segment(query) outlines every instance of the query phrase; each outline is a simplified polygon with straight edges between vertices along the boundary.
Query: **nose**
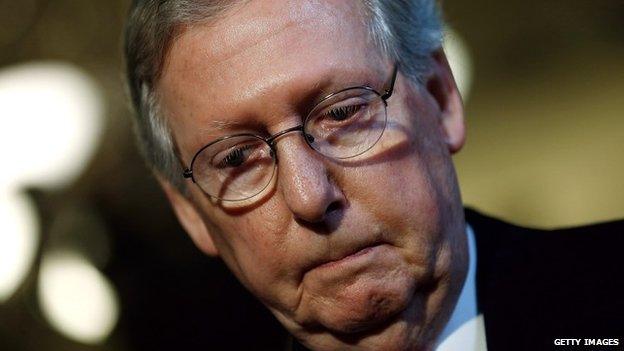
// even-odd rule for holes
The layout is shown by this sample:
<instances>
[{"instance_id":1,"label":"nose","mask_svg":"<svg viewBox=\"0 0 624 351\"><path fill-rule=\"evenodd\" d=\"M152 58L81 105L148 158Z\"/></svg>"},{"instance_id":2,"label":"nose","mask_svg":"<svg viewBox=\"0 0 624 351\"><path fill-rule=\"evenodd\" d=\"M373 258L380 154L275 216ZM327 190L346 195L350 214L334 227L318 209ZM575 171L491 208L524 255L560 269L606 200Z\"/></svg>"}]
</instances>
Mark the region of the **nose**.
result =
<instances>
[{"instance_id":1,"label":"nose","mask_svg":"<svg viewBox=\"0 0 624 351\"><path fill-rule=\"evenodd\" d=\"M292 133L279 141L277 149L278 157L278 181L281 192L289 209L297 219L310 223L318 223L328 220L329 215L340 210L345 206L346 200L342 191L332 179L326 164L325 157L310 148L305 142L301 133Z\"/></svg>"}]
</instances>

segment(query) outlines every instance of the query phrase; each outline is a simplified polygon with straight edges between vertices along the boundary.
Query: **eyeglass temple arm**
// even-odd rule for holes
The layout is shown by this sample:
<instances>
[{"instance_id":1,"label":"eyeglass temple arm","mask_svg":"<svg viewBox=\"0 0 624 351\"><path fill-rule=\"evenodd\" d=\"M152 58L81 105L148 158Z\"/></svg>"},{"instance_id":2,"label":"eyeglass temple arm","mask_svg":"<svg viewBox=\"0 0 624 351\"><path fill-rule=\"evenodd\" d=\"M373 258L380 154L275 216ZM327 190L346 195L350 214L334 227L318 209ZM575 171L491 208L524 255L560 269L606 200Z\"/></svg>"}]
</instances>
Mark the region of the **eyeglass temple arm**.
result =
<instances>
[{"instance_id":1,"label":"eyeglass temple arm","mask_svg":"<svg viewBox=\"0 0 624 351\"><path fill-rule=\"evenodd\" d=\"M394 66L393 70L392 75L389 80L386 84L386 87L384 93L381 97L384 101L391 97L392 96L395 82L398 71L398 64L397 62Z\"/></svg>"}]
</instances>

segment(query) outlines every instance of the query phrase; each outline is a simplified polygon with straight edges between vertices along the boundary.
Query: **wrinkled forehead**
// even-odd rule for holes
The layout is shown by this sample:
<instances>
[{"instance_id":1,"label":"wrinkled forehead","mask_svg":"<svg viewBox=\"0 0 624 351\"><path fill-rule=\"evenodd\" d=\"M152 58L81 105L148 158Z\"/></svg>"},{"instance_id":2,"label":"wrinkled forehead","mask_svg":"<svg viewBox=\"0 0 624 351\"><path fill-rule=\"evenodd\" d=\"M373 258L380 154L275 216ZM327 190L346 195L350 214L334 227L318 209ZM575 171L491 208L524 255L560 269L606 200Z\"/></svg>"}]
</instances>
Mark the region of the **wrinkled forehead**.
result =
<instances>
[{"instance_id":1,"label":"wrinkled forehead","mask_svg":"<svg viewBox=\"0 0 624 351\"><path fill-rule=\"evenodd\" d=\"M302 35L315 33L320 37L331 40L336 38L323 37L333 30L345 31L354 29L350 28L355 22L348 19L356 19L361 22L361 7L357 1L347 0L338 1L324 0L254 0L252 1L244 2L230 11L212 26L215 35L211 36L212 42L211 48L214 58L224 60L235 54L242 48L263 47L263 43L272 39L281 38L288 41L292 40L297 41Z\"/></svg>"},{"instance_id":2,"label":"wrinkled forehead","mask_svg":"<svg viewBox=\"0 0 624 351\"><path fill-rule=\"evenodd\" d=\"M356 1L342 0L338 1L316 0L255 0L235 6L217 20L206 24L199 24L183 29L174 41L169 51L160 84L167 94L181 91L190 92L182 87L195 84L204 94L208 91L219 91L222 95L230 90L241 91L240 86L252 86L256 89L262 89L262 85L272 85L285 75L313 73L322 70L338 70L354 58L365 58L372 61L371 45L360 4ZM263 78L259 84L259 77Z\"/></svg>"},{"instance_id":3,"label":"wrinkled forehead","mask_svg":"<svg viewBox=\"0 0 624 351\"><path fill-rule=\"evenodd\" d=\"M258 122L260 118L244 116L270 110L277 120L283 116L267 104L287 105L291 102L300 101L312 90L331 89L349 84L374 84L363 72L372 77L384 77L387 70L368 35L368 31L359 1L341 0L255 0L233 7L215 21L184 28L171 45L159 86L159 93L175 137L183 148L194 149L218 133L212 127L197 133L197 129L213 125L215 121L226 119L244 125L252 125L249 121ZM181 135L183 130L196 132ZM263 125L273 124L265 119Z\"/></svg>"}]
</instances>

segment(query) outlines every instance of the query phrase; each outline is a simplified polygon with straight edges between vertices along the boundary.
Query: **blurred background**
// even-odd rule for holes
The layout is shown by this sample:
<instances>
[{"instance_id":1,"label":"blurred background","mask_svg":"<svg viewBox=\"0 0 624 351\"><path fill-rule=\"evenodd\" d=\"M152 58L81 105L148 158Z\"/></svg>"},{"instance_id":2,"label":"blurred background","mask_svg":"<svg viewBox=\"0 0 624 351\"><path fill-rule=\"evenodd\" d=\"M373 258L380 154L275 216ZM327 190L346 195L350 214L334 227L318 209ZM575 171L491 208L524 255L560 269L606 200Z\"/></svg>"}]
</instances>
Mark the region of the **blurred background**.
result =
<instances>
[{"instance_id":1,"label":"blurred background","mask_svg":"<svg viewBox=\"0 0 624 351\"><path fill-rule=\"evenodd\" d=\"M130 114L122 82L121 31L130 0L86 1L62 0L0 0L0 156L3 166L0 176L0 350L160 350L277 349L286 344L286 335L268 313L229 274L220 261L202 256L179 227L156 183L137 154L131 132ZM624 218L624 1L552 0L547 2L464 0L444 0L448 29L445 45L466 104L468 127L468 145L455 157L465 204L481 211L522 225L549 228Z\"/></svg>"}]
</instances>

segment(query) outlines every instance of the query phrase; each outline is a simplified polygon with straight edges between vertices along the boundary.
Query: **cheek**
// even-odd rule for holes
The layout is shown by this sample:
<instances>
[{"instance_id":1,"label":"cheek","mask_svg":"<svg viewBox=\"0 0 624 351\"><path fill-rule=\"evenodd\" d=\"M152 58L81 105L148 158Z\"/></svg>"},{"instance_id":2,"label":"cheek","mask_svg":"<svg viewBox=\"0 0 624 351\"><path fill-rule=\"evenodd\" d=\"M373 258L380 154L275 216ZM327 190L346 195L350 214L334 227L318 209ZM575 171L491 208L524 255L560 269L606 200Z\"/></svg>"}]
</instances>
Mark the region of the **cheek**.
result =
<instances>
[{"instance_id":1,"label":"cheek","mask_svg":"<svg viewBox=\"0 0 624 351\"><path fill-rule=\"evenodd\" d=\"M384 223L391 239L395 244L403 249L404 257L412 266L419 267L427 275L432 273L435 258L435 254L438 250L439 239L444 231L441 224L441 198L428 173L418 166L417 159L410 162L405 161L396 165L392 175L385 178L383 185L387 196L379 199L383 204L373 209L375 218Z\"/></svg>"},{"instance_id":2,"label":"cheek","mask_svg":"<svg viewBox=\"0 0 624 351\"><path fill-rule=\"evenodd\" d=\"M436 179L431 179L435 177L415 151L400 159L364 168L358 172L357 178L352 176L353 189L351 198L364 206L381 222L396 225L406 224L418 219L422 220L421 226L438 217L439 213L440 197Z\"/></svg>"},{"instance_id":3,"label":"cheek","mask_svg":"<svg viewBox=\"0 0 624 351\"><path fill-rule=\"evenodd\" d=\"M449 214L461 202L454 186L455 182L452 162L439 135L433 111L419 110L419 107L410 107L406 101L406 110L394 111L393 123L384 135L378 154L386 152L384 158L363 167L359 167L345 182L345 190L351 202L357 202L361 207L366 209L368 216L378 223L383 223L394 244L403 248L407 260L418 266L426 266L428 272L433 270L435 254L443 243ZM417 111L409 114L408 110Z\"/></svg>"},{"instance_id":4,"label":"cheek","mask_svg":"<svg viewBox=\"0 0 624 351\"><path fill-rule=\"evenodd\" d=\"M293 261L292 251L286 247L287 231L289 227L289 221L284 211L274 201L268 201L260 207L248 212L234 216L213 207L204 211L211 214L209 221L214 224L211 231L221 257L244 286L266 303L273 304L280 300L288 297L281 297L282 293L287 294L291 292L293 284L293 270L288 268Z\"/></svg>"},{"instance_id":5,"label":"cheek","mask_svg":"<svg viewBox=\"0 0 624 351\"><path fill-rule=\"evenodd\" d=\"M460 204L452 161L444 140L436 104L427 93L416 87L402 85L395 104L388 106L388 125L377 152L386 156L358 171L357 175L365 186L358 193L366 194L362 200L375 204L374 209L379 216L395 223L406 225L421 232L433 234L441 232L444 214L455 204Z\"/></svg>"}]
</instances>

